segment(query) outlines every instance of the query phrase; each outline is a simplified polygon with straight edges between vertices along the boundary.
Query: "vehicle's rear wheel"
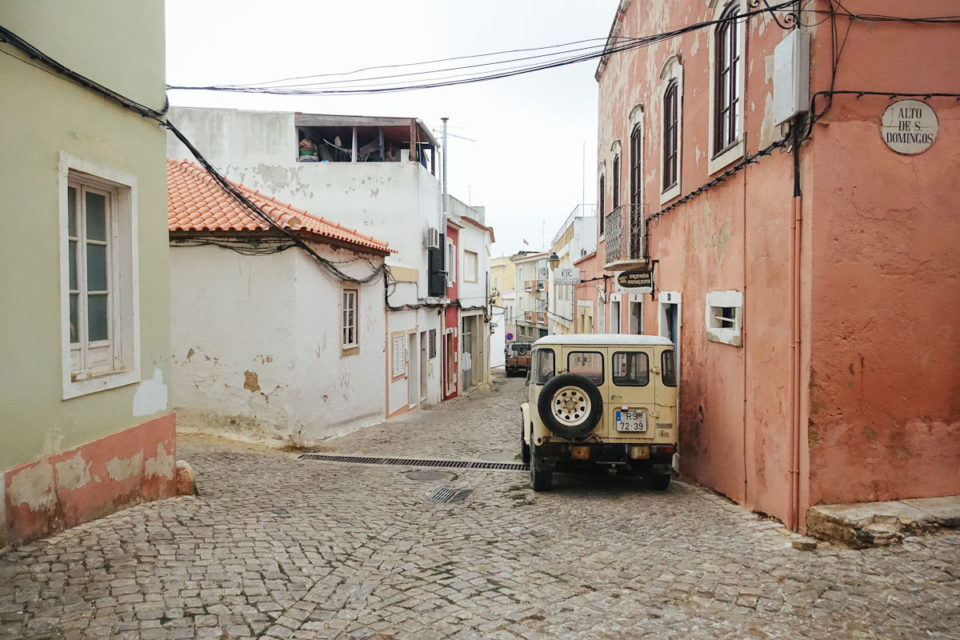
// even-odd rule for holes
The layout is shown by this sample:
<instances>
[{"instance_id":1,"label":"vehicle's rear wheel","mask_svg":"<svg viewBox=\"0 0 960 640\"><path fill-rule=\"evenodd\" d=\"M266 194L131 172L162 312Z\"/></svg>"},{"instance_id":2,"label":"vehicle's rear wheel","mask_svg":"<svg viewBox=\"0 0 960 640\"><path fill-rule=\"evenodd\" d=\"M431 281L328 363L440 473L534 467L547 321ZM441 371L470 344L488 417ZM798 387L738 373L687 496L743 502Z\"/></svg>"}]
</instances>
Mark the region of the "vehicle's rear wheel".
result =
<instances>
[{"instance_id":1,"label":"vehicle's rear wheel","mask_svg":"<svg viewBox=\"0 0 960 640\"><path fill-rule=\"evenodd\" d=\"M665 474L648 474L644 476L644 484L647 488L659 491L666 491L670 483L671 475L668 473Z\"/></svg>"},{"instance_id":2,"label":"vehicle's rear wheel","mask_svg":"<svg viewBox=\"0 0 960 640\"><path fill-rule=\"evenodd\" d=\"M536 492L549 491L552 486L552 472L544 467L540 456L537 452L535 446L532 446L529 465L530 473L530 484L532 489Z\"/></svg>"}]
</instances>

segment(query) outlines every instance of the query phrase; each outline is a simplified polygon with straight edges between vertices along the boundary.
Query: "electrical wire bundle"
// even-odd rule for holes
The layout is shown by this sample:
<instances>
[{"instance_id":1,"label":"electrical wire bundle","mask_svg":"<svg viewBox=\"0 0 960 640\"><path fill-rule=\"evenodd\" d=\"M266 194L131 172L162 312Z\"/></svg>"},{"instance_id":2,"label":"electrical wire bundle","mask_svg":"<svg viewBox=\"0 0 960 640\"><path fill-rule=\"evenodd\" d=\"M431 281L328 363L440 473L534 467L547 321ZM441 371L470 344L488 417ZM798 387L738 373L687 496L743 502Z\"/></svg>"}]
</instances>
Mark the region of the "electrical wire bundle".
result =
<instances>
[{"instance_id":1,"label":"electrical wire bundle","mask_svg":"<svg viewBox=\"0 0 960 640\"><path fill-rule=\"evenodd\" d=\"M351 95L388 93L454 86L512 77L572 65L647 46L728 21L744 21L753 16L787 9L795 4L795 0L787 1L729 17L690 24L671 31L633 38L624 37L581 40L557 45L528 48L402 64L369 67L346 72L284 78L257 83L194 86L168 85L169 90L208 91L281 95ZM440 66L446 63L481 59L491 59L487 61L451 66ZM379 75L375 73L393 69L414 69L418 67L424 69ZM519 53L532 55L515 56Z\"/></svg>"}]
</instances>

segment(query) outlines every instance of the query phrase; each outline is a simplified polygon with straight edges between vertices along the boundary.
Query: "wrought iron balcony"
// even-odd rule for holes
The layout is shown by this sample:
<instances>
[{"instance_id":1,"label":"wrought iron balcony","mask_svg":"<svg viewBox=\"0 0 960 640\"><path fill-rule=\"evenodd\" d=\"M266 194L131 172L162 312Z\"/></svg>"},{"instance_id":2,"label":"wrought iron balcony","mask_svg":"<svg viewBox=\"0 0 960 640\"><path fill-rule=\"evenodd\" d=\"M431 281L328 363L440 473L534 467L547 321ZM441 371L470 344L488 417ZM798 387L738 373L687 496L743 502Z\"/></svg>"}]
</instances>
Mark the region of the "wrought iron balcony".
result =
<instances>
[{"instance_id":1,"label":"wrought iron balcony","mask_svg":"<svg viewBox=\"0 0 960 640\"><path fill-rule=\"evenodd\" d=\"M644 213L642 204L627 204L618 206L604 217L605 249L604 266L605 270L626 269L645 265L647 261L646 250L644 244L645 236Z\"/></svg>"}]
</instances>

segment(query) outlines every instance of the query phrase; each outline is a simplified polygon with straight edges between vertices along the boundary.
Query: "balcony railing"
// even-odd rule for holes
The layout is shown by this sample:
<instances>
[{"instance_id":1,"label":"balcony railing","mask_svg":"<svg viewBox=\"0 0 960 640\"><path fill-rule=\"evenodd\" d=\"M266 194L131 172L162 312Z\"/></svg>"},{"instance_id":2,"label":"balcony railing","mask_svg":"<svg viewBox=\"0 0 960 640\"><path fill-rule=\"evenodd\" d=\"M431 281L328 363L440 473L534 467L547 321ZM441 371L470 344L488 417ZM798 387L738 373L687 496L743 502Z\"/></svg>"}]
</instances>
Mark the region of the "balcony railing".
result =
<instances>
[{"instance_id":1,"label":"balcony railing","mask_svg":"<svg viewBox=\"0 0 960 640\"><path fill-rule=\"evenodd\" d=\"M624 265L628 263L640 263L645 262L647 258L644 243L645 236L644 213L642 204L626 204L618 207L606 215L604 219L605 235L605 266Z\"/></svg>"}]
</instances>

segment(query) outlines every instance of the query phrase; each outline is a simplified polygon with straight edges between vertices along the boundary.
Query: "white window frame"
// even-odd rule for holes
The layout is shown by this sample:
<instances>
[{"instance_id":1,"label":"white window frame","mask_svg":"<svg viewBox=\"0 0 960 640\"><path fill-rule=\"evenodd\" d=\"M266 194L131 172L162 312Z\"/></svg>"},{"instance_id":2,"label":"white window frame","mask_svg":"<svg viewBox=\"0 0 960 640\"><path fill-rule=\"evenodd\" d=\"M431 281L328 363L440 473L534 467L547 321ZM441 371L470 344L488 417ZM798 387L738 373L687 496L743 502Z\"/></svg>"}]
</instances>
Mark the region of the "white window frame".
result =
<instances>
[{"instance_id":1,"label":"white window frame","mask_svg":"<svg viewBox=\"0 0 960 640\"><path fill-rule=\"evenodd\" d=\"M664 100L667 90L672 82L677 82L677 155L676 159L677 177L676 184L664 190L663 183L665 140L665 131L661 131L660 166L660 204L662 205L680 195L682 178L683 118L683 67L678 55L672 55L665 63L661 71L659 93L661 110L665 107ZM661 112L661 118L665 115Z\"/></svg>"},{"instance_id":2,"label":"white window frame","mask_svg":"<svg viewBox=\"0 0 960 640\"><path fill-rule=\"evenodd\" d=\"M60 241L61 339L62 399L68 399L141 382L140 355L138 228L138 180L136 176L60 151L58 177ZM108 306L108 340L93 348L106 349L107 356L95 367L84 367L84 363L90 362L91 347L81 337L78 348L71 344L70 321L69 187L85 188L107 195L108 255L107 259L109 299Z\"/></svg>"},{"instance_id":3,"label":"white window frame","mask_svg":"<svg viewBox=\"0 0 960 640\"><path fill-rule=\"evenodd\" d=\"M341 340L341 350L345 351L359 348L359 288L345 288L341 289L341 312L340 316ZM353 332L353 342L348 340L348 332L351 328ZM352 315L352 324L350 318L348 318L348 313Z\"/></svg>"},{"instance_id":4,"label":"white window frame","mask_svg":"<svg viewBox=\"0 0 960 640\"><path fill-rule=\"evenodd\" d=\"M744 156L744 127L746 106L745 83L745 44L747 19L740 19L736 24L738 43L738 92L740 104L736 119L737 132L735 144L721 154L714 156L714 149L716 118L716 41L717 26L709 30L709 95L708 152L708 173L712 174ZM708 6L714 9L714 20L718 20L726 10L735 3L739 6L741 18L747 11L746 0L708 0Z\"/></svg>"},{"instance_id":5,"label":"white window frame","mask_svg":"<svg viewBox=\"0 0 960 640\"><path fill-rule=\"evenodd\" d=\"M448 274L447 272L447 286L448 288L456 284L458 263L457 258L457 246L453 241L448 239L446 243L446 257Z\"/></svg>"},{"instance_id":6,"label":"white window frame","mask_svg":"<svg viewBox=\"0 0 960 640\"><path fill-rule=\"evenodd\" d=\"M464 282L474 283L478 282L479 264L479 253L472 251L464 250L463 255L464 264L463 271L463 276Z\"/></svg>"},{"instance_id":7,"label":"white window frame","mask_svg":"<svg viewBox=\"0 0 960 640\"><path fill-rule=\"evenodd\" d=\"M743 297L742 292L734 290L708 292L705 299L705 319L706 335L708 340L722 343L737 347L742 346L742 337ZM721 319L721 310L725 308L733 309L733 320Z\"/></svg>"}]
</instances>

